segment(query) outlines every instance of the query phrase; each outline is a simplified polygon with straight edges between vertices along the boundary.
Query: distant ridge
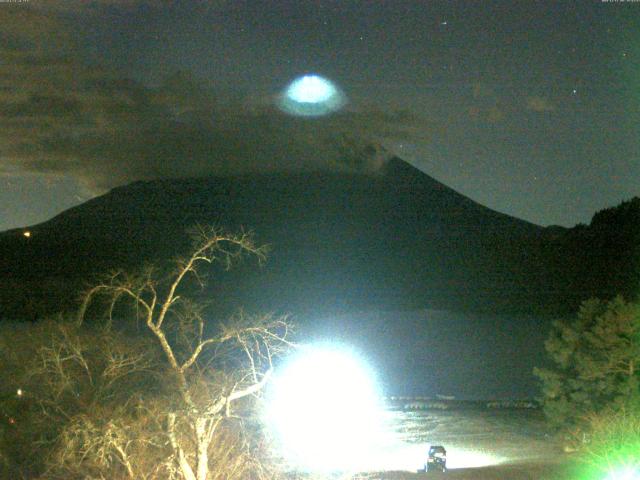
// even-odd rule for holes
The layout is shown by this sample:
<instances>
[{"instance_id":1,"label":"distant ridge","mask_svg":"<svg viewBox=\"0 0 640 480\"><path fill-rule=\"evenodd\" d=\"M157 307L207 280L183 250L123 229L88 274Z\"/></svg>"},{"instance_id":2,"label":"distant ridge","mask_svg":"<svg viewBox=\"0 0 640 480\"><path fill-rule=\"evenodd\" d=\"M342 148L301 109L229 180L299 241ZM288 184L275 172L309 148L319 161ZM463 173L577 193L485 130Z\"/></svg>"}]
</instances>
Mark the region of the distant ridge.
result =
<instances>
[{"instance_id":1,"label":"distant ridge","mask_svg":"<svg viewBox=\"0 0 640 480\"><path fill-rule=\"evenodd\" d=\"M218 300L219 308L229 309L242 304L251 308L300 312L340 312L371 309L424 308L502 312L556 311L565 304L570 273L559 275L565 269L561 252L571 231L556 227L544 228L483 207L398 158L392 158L377 174L317 173L280 173L139 182L120 187L64 212L46 222L30 227L32 238L25 238L20 229L0 233L0 281L9 287L0 292L0 317L31 310L36 318L45 311L73 308L78 289L94 280L100 273L117 268L133 269L145 262L170 259L189 246L185 231L192 224L217 224L232 231L242 228L254 231L259 242L271 244L271 253L264 269L245 264L216 280L207 295ZM582 291L571 302L576 303Z\"/></svg>"}]
</instances>

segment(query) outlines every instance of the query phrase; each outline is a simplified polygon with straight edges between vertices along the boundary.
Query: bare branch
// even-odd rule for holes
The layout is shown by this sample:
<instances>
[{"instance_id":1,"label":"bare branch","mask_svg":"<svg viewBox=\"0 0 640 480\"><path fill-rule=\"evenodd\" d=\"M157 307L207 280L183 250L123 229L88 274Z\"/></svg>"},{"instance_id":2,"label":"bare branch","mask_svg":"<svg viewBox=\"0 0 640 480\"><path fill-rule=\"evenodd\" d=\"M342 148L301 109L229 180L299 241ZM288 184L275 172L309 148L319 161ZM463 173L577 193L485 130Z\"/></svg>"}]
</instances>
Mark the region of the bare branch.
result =
<instances>
[{"instance_id":1,"label":"bare branch","mask_svg":"<svg viewBox=\"0 0 640 480\"><path fill-rule=\"evenodd\" d=\"M194 350L189 358L180 366L179 371L184 372L193 365L204 348L206 346L214 343L218 343L218 339L207 339L207 340L200 342Z\"/></svg>"},{"instance_id":2,"label":"bare branch","mask_svg":"<svg viewBox=\"0 0 640 480\"><path fill-rule=\"evenodd\" d=\"M176 419L175 413L171 413L167 415L168 429L168 434L170 442L178 461L179 465L186 480L197 480L195 475L186 457L184 452L177 439L175 427Z\"/></svg>"},{"instance_id":3,"label":"bare branch","mask_svg":"<svg viewBox=\"0 0 640 480\"><path fill-rule=\"evenodd\" d=\"M273 368L271 368L265 372L262 378L259 382L255 383L244 389L231 392L228 398L228 402L232 402L239 399L258 392L264 387L269 380L273 372Z\"/></svg>"},{"instance_id":4,"label":"bare branch","mask_svg":"<svg viewBox=\"0 0 640 480\"><path fill-rule=\"evenodd\" d=\"M143 318L155 341L160 347L165 363L176 383L170 384L174 391L163 414L168 422L155 427L163 431L168 453L154 467L154 472L161 472L168 478L186 480L211 480L209 469L209 453L216 430L225 417L230 417L232 403L256 394L268 383L273 371L272 358L290 347L288 322L268 315L257 317L246 316L242 312L213 334L206 329L202 306L191 302L183 291L185 278L190 275L201 288L205 283L204 266L217 263L228 269L233 261L247 255L256 257L260 263L265 259L266 247L255 245L252 235L242 232L237 235L227 234L216 228L197 227L197 238L190 255L176 262L173 271L161 277L154 268L147 268L135 276L117 272L86 293L77 317L77 326L82 324L88 308L96 296L106 296L108 300L108 327L111 327L115 306L120 300L133 302L137 318ZM145 372L148 367L144 356L123 356L117 351L106 351L107 364L98 379L105 393L134 373ZM142 442L111 444L111 450L131 478L138 470L131 454L138 444L152 445L148 437ZM246 451L233 449L219 453L227 458L232 450L238 456L228 464L230 469L217 478L241 478L247 461ZM49 367L64 370L64 365L53 365Z\"/></svg>"}]
</instances>

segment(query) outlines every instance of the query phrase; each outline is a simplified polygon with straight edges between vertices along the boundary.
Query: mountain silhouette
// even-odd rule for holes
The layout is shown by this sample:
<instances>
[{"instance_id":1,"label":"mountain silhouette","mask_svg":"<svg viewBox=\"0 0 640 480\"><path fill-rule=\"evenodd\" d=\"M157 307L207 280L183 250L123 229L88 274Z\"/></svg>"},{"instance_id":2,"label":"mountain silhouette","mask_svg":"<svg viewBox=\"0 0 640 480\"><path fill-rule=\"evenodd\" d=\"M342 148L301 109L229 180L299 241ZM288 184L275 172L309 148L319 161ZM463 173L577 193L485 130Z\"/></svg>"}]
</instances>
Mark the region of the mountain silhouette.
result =
<instances>
[{"instance_id":1,"label":"mountain silhouette","mask_svg":"<svg viewBox=\"0 0 640 480\"><path fill-rule=\"evenodd\" d=\"M378 172L367 174L329 173L279 173L137 182L123 186L66 211L44 223L29 227L30 237L25 237L23 228L0 233L0 279L5 287L0 297L0 316L15 316L25 312L56 311L74 308L80 290L113 269L133 270L149 262L160 263L189 249L188 228L196 224L215 224L231 232L241 229L253 231L258 242L271 245L267 263L261 268L247 261L228 272L216 272L206 293L223 311L241 306L280 312L318 313L425 308L495 312L530 312L560 304L559 291L566 295L568 278L553 273L562 270L560 250L553 246L570 231L559 227L546 228L491 210L452 190L399 158L392 158Z\"/></svg>"}]
</instances>

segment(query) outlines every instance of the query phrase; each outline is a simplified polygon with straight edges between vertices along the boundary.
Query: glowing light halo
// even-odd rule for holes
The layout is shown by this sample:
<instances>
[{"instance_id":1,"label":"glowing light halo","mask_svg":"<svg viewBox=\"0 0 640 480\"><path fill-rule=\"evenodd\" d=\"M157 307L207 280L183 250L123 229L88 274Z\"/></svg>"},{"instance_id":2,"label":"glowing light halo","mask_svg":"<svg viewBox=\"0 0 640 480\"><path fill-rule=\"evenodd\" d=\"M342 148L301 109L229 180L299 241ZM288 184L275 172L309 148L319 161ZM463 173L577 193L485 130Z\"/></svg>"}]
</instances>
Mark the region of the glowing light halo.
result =
<instances>
[{"instance_id":1,"label":"glowing light halo","mask_svg":"<svg viewBox=\"0 0 640 480\"><path fill-rule=\"evenodd\" d=\"M627 467L623 468L617 469L609 473L604 480L640 480L640 468L634 467Z\"/></svg>"},{"instance_id":2,"label":"glowing light halo","mask_svg":"<svg viewBox=\"0 0 640 480\"><path fill-rule=\"evenodd\" d=\"M372 451L382 435L383 408L379 400L380 396L373 374L355 354L344 348L329 345L308 347L291 359L273 379L267 395L265 417L273 432L285 459L296 468L311 472L356 471L367 466Z\"/></svg>"},{"instance_id":3,"label":"glowing light halo","mask_svg":"<svg viewBox=\"0 0 640 480\"><path fill-rule=\"evenodd\" d=\"M315 103L326 102L335 94L336 90L331 83L319 76L315 75L306 75L291 83L287 89L287 96L298 103Z\"/></svg>"},{"instance_id":4,"label":"glowing light halo","mask_svg":"<svg viewBox=\"0 0 640 480\"><path fill-rule=\"evenodd\" d=\"M427 458L427 453L431 444L407 442L399 438L397 433L387 431L387 436L373 446L359 472L398 471L414 471L424 468ZM452 470L478 468L500 465L506 462L507 458L483 451L446 442L436 442L444 445L447 451L447 469Z\"/></svg>"},{"instance_id":5,"label":"glowing light halo","mask_svg":"<svg viewBox=\"0 0 640 480\"><path fill-rule=\"evenodd\" d=\"M265 395L263 418L271 433L275 449L292 468L311 473L356 473L389 470L405 471L423 468L429 444L408 442L394 429L394 414L385 408L374 374L362 359L347 347L333 344L322 344L304 347L276 370ZM452 470L483 467L504 463L507 459L489 452L471 448L466 445L437 442L447 448L447 467Z\"/></svg>"},{"instance_id":6,"label":"glowing light halo","mask_svg":"<svg viewBox=\"0 0 640 480\"><path fill-rule=\"evenodd\" d=\"M503 458L484 451L461 448L454 447L447 447L447 468L452 470L459 469L477 468L498 465L504 462Z\"/></svg>"},{"instance_id":7,"label":"glowing light halo","mask_svg":"<svg viewBox=\"0 0 640 480\"><path fill-rule=\"evenodd\" d=\"M308 116L312 117L325 115L338 110L345 104L345 96L332 82L317 74L307 74L295 79L289 84L281 95L278 104L279 108L286 113L299 116Z\"/></svg>"}]
</instances>

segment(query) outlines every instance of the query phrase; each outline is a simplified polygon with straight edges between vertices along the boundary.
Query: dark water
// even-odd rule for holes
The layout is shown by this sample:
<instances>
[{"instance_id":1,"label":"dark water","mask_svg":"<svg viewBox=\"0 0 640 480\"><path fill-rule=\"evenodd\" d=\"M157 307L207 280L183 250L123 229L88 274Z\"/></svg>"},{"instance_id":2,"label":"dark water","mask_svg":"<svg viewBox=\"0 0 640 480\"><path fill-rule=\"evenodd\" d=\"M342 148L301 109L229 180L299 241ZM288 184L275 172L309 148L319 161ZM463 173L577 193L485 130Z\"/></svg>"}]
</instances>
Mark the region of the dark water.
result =
<instances>
[{"instance_id":1,"label":"dark water","mask_svg":"<svg viewBox=\"0 0 640 480\"><path fill-rule=\"evenodd\" d=\"M430 310L403 312L381 312L317 319L305 334L308 338L342 342L356 347L378 373L386 395L411 395L434 396L438 393L464 399L499 399L532 398L539 394L539 385L533 374L533 367L545 365L544 341L549 331L549 319L520 316L486 315Z\"/></svg>"}]
</instances>

